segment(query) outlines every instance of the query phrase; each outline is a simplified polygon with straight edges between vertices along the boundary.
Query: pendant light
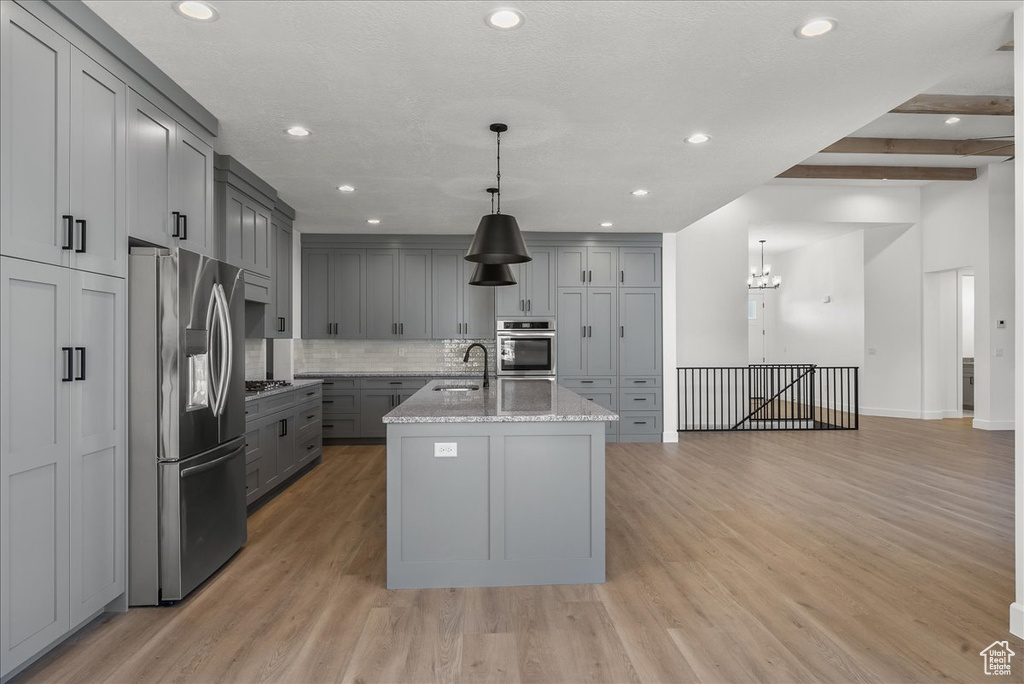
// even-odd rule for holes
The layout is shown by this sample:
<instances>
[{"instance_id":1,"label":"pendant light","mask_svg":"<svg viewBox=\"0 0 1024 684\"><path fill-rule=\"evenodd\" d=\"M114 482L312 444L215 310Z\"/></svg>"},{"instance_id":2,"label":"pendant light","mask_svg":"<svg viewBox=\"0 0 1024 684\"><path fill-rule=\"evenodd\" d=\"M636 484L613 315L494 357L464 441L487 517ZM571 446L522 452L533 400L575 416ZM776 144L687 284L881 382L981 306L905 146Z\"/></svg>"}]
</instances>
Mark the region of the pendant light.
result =
<instances>
[{"instance_id":1,"label":"pendant light","mask_svg":"<svg viewBox=\"0 0 1024 684\"><path fill-rule=\"evenodd\" d=\"M781 285L782 280L780 275L771 276L771 267L764 264L764 247L765 239L759 240L761 248L761 269L759 273L756 268L751 268L751 274L747 281L749 290L757 290L778 289Z\"/></svg>"},{"instance_id":2,"label":"pendant light","mask_svg":"<svg viewBox=\"0 0 1024 684\"><path fill-rule=\"evenodd\" d=\"M483 216L478 226L472 243L464 258L468 261L492 265L528 262L532 260L523 239L515 217L501 213L500 200L500 134L508 130L508 125L501 123L492 123L489 129L496 134L497 160L497 186L495 190L497 195L497 212Z\"/></svg>"},{"instance_id":3,"label":"pendant light","mask_svg":"<svg viewBox=\"0 0 1024 684\"><path fill-rule=\"evenodd\" d=\"M490 286L494 287L516 285L517 282L508 264L493 264L477 263L474 271L469 282L470 285L479 286ZM498 192L498 188L488 188L487 192L491 193L491 211L494 215L494 196Z\"/></svg>"}]
</instances>

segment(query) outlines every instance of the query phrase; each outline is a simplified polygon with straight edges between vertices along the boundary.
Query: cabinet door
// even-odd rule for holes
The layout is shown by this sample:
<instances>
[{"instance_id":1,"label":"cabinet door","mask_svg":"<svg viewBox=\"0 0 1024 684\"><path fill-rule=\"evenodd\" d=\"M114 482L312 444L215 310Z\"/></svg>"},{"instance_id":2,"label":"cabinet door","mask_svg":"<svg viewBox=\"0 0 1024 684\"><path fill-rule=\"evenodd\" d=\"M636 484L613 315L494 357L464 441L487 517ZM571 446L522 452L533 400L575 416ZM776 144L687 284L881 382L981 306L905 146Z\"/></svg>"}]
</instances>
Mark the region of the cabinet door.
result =
<instances>
[{"instance_id":1,"label":"cabinet door","mask_svg":"<svg viewBox=\"0 0 1024 684\"><path fill-rule=\"evenodd\" d=\"M618 322L617 318L618 300L616 288L588 288L586 292L587 302L587 375L616 375L618 362Z\"/></svg>"},{"instance_id":2,"label":"cabinet door","mask_svg":"<svg viewBox=\"0 0 1024 684\"><path fill-rule=\"evenodd\" d=\"M74 379L71 384L70 521L70 597L71 625L80 624L125 590L125 480L127 471L126 450L125 364L125 283L123 279L76 271L72 274L71 303Z\"/></svg>"},{"instance_id":3,"label":"cabinet door","mask_svg":"<svg viewBox=\"0 0 1024 684\"><path fill-rule=\"evenodd\" d=\"M176 228L172 225L174 169L175 122L137 93L129 89L128 140L128 235L164 247L171 246Z\"/></svg>"},{"instance_id":4,"label":"cabinet door","mask_svg":"<svg viewBox=\"0 0 1024 684\"><path fill-rule=\"evenodd\" d=\"M204 142L179 125L176 129L175 153L176 175L176 201L173 210L181 213L180 241L178 245L191 251L215 258L220 257L215 228L213 192L213 150Z\"/></svg>"},{"instance_id":5,"label":"cabinet door","mask_svg":"<svg viewBox=\"0 0 1024 684\"><path fill-rule=\"evenodd\" d=\"M257 203L251 202L253 221L253 251L251 259L252 264L249 270L270 277L272 268L271 249L271 211Z\"/></svg>"},{"instance_id":6,"label":"cabinet door","mask_svg":"<svg viewBox=\"0 0 1024 684\"><path fill-rule=\"evenodd\" d=\"M526 263L526 314L533 316L554 316L556 311L557 290L556 283L557 279L556 256L555 248L544 247L531 250L533 261Z\"/></svg>"},{"instance_id":7,"label":"cabinet door","mask_svg":"<svg viewBox=\"0 0 1024 684\"><path fill-rule=\"evenodd\" d=\"M587 247L557 247L557 287L580 287L586 285L587 255Z\"/></svg>"},{"instance_id":8,"label":"cabinet door","mask_svg":"<svg viewBox=\"0 0 1024 684\"><path fill-rule=\"evenodd\" d=\"M70 212L74 217L74 268L123 277L127 276L127 223L125 201L126 85L79 50L75 48L72 55L71 100L71 147Z\"/></svg>"},{"instance_id":9,"label":"cabinet door","mask_svg":"<svg viewBox=\"0 0 1024 684\"><path fill-rule=\"evenodd\" d=\"M586 357L587 343L587 304L586 289L581 287L567 288L558 288L558 311L557 328L558 332L557 345L557 371L560 376L569 375L585 375L587 371Z\"/></svg>"},{"instance_id":10,"label":"cabinet door","mask_svg":"<svg viewBox=\"0 0 1024 684\"><path fill-rule=\"evenodd\" d=\"M618 292L619 300L619 372L624 375L653 375L660 374L662 369L662 329L661 290L654 288L620 288Z\"/></svg>"},{"instance_id":11,"label":"cabinet door","mask_svg":"<svg viewBox=\"0 0 1024 684\"><path fill-rule=\"evenodd\" d=\"M358 249L334 249L333 254L333 276L334 280L332 320L336 327L334 337L358 339L367 337L367 311L368 303L367 294L366 251Z\"/></svg>"},{"instance_id":12,"label":"cabinet door","mask_svg":"<svg viewBox=\"0 0 1024 684\"><path fill-rule=\"evenodd\" d=\"M432 336L437 339L463 338L464 287L461 278L463 271L461 264L463 254L462 250L432 250Z\"/></svg>"},{"instance_id":13,"label":"cabinet door","mask_svg":"<svg viewBox=\"0 0 1024 684\"><path fill-rule=\"evenodd\" d=\"M335 274L333 269L334 259L333 250L308 248L302 250L302 338L307 339L324 339L333 338L333 320L332 299Z\"/></svg>"},{"instance_id":14,"label":"cabinet door","mask_svg":"<svg viewBox=\"0 0 1024 684\"><path fill-rule=\"evenodd\" d=\"M619 279L618 254L619 250L615 247L588 247L587 252L587 286L592 287L615 287Z\"/></svg>"},{"instance_id":15,"label":"cabinet door","mask_svg":"<svg viewBox=\"0 0 1024 684\"><path fill-rule=\"evenodd\" d=\"M498 287L494 288L494 298L495 316L499 317L510 316L520 316L525 313L526 283L525 285L526 264L512 264L508 266L517 281L517 285Z\"/></svg>"},{"instance_id":16,"label":"cabinet door","mask_svg":"<svg viewBox=\"0 0 1024 684\"><path fill-rule=\"evenodd\" d=\"M620 266L619 281L620 285L628 287L661 287L661 254L660 249L655 247L643 248L628 248L624 247L619 249L620 255Z\"/></svg>"},{"instance_id":17,"label":"cabinet door","mask_svg":"<svg viewBox=\"0 0 1024 684\"><path fill-rule=\"evenodd\" d=\"M268 311L273 311L269 337L282 338L292 338L292 231L287 225L274 223L272 227L274 238L274 270L272 280L272 285L274 292L272 306L268 307Z\"/></svg>"},{"instance_id":18,"label":"cabinet door","mask_svg":"<svg viewBox=\"0 0 1024 684\"><path fill-rule=\"evenodd\" d=\"M396 393L392 390L362 390L361 393L360 436L364 438L380 438L386 436L386 427L382 421L383 416L394 408L396 401Z\"/></svg>"},{"instance_id":19,"label":"cabinet door","mask_svg":"<svg viewBox=\"0 0 1024 684\"><path fill-rule=\"evenodd\" d=\"M278 425L278 460L280 479L283 480L291 475L298 467L295 450L296 417L294 414L283 418L274 424Z\"/></svg>"},{"instance_id":20,"label":"cabinet door","mask_svg":"<svg viewBox=\"0 0 1024 684\"><path fill-rule=\"evenodd\" d=\"M493 339L495 331L495 297L496 291L509 289L516 290L517 286L490 287L469 285L469 281L475 269L475 264L464 260L460 251L459 257L462 273L460 280L462 287L463 327L462 338L473 339L480 339L484 338Z\"/></svg>"},{"instance_id":21,"label":"cabinet door","mask_svg":"<svg viewBox=\"0 0 1024 684\"><path fill-rule=\"evenodd\" d=\"M407 339L430 339L432 335L432 259L431 250L399 250L399 288L398 295L399 317L398 317L400 336Z\"/></svg>"},{"instance_id":22,"label":"cabinet door","mask_svg":"<svg viewBox=\"0 0 1024 684\"><path fill-rule=\"evenodd\" d=\"M378 339L394 337L397 333L398 316L397 311L398 251L389 249L383 250L367 250L366 255L367 267L366 272L366 337Z\"/></svg>"},{"instance_id":23,"label":"cabinet door","mask_svg":"<svg viewBox=\"0 0 1024 684\"><path fill-rule=\"evenodd\" d=\"M3 2L0 6L0 126L0 248L3 254L68 266L70 253L63 249L69 238L65 215L70 215L69 192L69 89L71 47L68 42L13 2Z\"/></svg>"},{"instance_id":24,"label":"cabinet door","mask_svg":"<svg viewBox=\"0 0 1024 684\"><path fill-rule=\"evenodd\" d=\"M17 259L1 258L0 263L0 407L0 552L4 565L0 578L0 664L4 675L69 630L69 526L70 382L63 382L68 370L62 348L70 345L70 270Z\"/></svg>"},{"instance_id":25,"label":"cabinet door","mask_svg":"<svg viewBox=\"0 0 1024 684\"><path fill-rule=\"evenodd\" d=\"M259 491L259 496L265 494L280 481L282 468L279 453L282 427L279 420L273 419L264 419L260 421L259 436L260 451L259 460L259 475L255 484Z\"/></svg>"},{"instance_id":26,"label":"cabinet door","mask_svg":"<svg viewBox=\"0 0 1024 684\"><path fill-rule=\"evenodd\" d=\"M416 389L407 389L405 390L399 390L396 394L396 405L399 405L407 400L420 390Z\"/></svg>"}]
</instances>

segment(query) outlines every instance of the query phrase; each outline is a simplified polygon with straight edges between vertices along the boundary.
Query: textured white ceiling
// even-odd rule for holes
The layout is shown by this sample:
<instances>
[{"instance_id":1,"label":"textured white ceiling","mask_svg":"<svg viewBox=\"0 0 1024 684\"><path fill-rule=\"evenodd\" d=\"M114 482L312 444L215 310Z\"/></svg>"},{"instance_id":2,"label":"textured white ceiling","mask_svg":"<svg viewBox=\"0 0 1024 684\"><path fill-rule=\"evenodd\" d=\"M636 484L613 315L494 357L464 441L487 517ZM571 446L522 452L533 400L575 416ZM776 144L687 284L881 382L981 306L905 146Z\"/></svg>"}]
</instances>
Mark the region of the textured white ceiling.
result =
<instances>
[{"instance_id":1,"label":"textured white ceiling","mask_svg":"<svg viewBox=\"0 0 1024 684\"><path fill-rule=\"evenodd\" d=\"M217 150L233 155L273 185L297 210L302 231L367 232L366 218L381 218L374 230L390 233L469 233L489 206L484 189L493 182L493 139L487 124L502 120L512 127L503 140L503 206L528 231L588 231L607 220L623 231L677 231L953 73L956 67L988 54L1010 38L1011 13L1021 2L518 2L526 25L509 33L491 30L482 19L498 2L273 2L214 1L221 19L209 24L181 19L164 1L87 0L87 4L217 116L223 127ZM798 23L823 13L839 20L839 30L819 40L799 40L792 34ZM315 131L308 139L288 138L281 130L297 122ZM698 129L714 136L707 146L686 145L682 138ZM357 186L357 193L343 195L334 188L343 182ZM652 191L644 200L628 194L639 186Z\"/></svg>"},{"instance_id":2,"label":"textured white ceiling","mask_svg":"<svg viewBox=\"0 0 1024 684\"><path fill-rule=\"evenodd\" d=\"M789 222L761 222L750 224L748 231L748 245L751 265L759 264L760 248L759 240L765 239L765 256L774 255L803 247L813 243L837 237L854 231L891 226L891 224L845 222L823 223Z\"/></svg>"}]
</instances>

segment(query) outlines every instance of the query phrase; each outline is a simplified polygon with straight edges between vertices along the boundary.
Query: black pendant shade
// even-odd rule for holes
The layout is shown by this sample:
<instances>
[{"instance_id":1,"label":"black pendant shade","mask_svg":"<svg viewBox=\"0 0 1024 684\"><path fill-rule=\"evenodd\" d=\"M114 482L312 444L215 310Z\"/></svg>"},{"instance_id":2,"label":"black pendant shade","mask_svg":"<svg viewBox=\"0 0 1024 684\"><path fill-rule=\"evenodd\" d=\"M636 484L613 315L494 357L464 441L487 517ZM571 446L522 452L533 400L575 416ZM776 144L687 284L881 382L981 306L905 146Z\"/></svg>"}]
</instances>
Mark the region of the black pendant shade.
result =
<instances>
[{"instance_id":1,"label":"black pendant shade","mask_svg":"<svg viewBox=\"0 0 1024 684\"><path fill-rule=\"evenodd\" d=\"M516 285L517 282L508 264L490 264L478 263L476 266L469 282L470 285L479 286L493 286L491 287Z\"/></svg>"},{"instance_id":2,"label":"black pendant shade","mask_svg":"<svg viewBox=\"0 0 1024 684\"><path fill-rule=\"evenodd\" d=\"M532 260L521 234L515 217L507 214L488 214L481 218L472 243L465 256L465 260L482 264L496 265L501 264L524 263Z\"/></svg>"}]
</instances>

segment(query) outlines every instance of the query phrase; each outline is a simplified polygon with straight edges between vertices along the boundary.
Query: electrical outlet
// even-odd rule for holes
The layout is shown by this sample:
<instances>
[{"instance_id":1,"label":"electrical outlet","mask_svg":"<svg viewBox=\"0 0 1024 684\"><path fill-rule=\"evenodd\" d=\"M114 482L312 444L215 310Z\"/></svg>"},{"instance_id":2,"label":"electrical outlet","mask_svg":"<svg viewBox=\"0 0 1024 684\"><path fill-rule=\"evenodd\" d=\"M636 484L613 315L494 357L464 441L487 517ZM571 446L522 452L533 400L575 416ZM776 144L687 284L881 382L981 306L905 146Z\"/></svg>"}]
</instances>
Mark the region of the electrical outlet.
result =
<instances>
[{"instance_id":1,"label":"electrical outlet","mask_svg":"<svg viewBox=\"0 0 1024 684\"><path fill-rule=\"evenodd\" d=\"M457 443L434 443L434 456L437 458L452 458L457 457Z\"/></svg>"},{"instance_id":2,"label":"electrical outlet","mask_svg":"<svg viewBox=\"0 0 1024 684\"><path fill-rule=\"evenodd\" d=\"M1004 357L1004 349L1002 348L996 348L995 351L995 357L1000 358Z\"/></svg>"},{"instance_id":3,"label":"electrical outlet","mask_svg":"<svg viewBox=\"0 0 1024 684\"><path fill-rule=\"evenodd\" d=\"M867 350L867 354L870 355L876 355L877 353L877 349L873 347L869 347Z\"/></svg>"}]
</instances>

